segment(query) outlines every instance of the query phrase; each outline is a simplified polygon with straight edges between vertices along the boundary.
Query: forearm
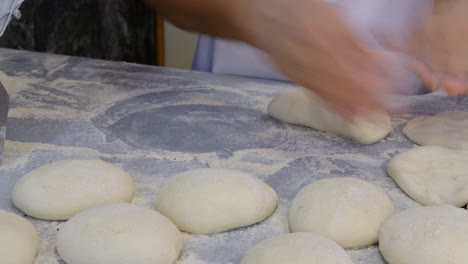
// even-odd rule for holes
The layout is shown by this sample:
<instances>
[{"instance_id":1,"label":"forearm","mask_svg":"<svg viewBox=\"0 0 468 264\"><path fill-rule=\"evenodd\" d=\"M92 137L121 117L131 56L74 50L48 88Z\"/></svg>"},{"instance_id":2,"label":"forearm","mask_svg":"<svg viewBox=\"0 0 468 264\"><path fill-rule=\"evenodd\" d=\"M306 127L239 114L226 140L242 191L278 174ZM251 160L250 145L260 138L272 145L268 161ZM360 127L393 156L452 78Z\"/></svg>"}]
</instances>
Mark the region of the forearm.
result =
<instances>
[{"instance_id":1,"label":"forearm","mask_svg":"<svg viewBox=\"0 0 468 264\"><path fill-rule=\"evenodd\" d=\"M159 14L165 17L178 26L186 30L199 32L207 34L221 37L241 40L245 40L245 34L241 19L241 12L244 7L242 6L250 0L162 0L147 0L148 3L156 9Z\"/></svg>"}]
</instances>

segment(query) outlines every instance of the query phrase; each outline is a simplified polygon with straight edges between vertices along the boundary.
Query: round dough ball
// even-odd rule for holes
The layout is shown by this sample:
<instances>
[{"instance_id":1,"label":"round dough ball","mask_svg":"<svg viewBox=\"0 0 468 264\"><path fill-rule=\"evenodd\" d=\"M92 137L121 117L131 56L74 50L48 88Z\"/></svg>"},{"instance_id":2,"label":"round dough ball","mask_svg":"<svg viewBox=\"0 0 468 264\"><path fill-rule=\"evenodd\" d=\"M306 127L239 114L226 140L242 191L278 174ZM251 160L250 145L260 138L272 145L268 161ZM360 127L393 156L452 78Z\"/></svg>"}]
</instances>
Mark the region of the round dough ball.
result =
<instances>
[{"instance_id":1,"label":"round dough ball","mask_svg":"<svg viewBox=\"0 0 468 264\"><path fill-rule=\"evenodd\" d=\"M254 224L263 220L273 213L277 204L277 196L274 190L259 179L241 171L226 169L195 169L176 176L161 190L156 202L156 209L174 222L181 230L192 233L203 234L221 232L236 228Z\"/></svg>"},{"instance_id":2,"label":"round dough ball","mask_svg":"<svg viewBox=\"0 0 468 264\"><path fill-rule=\"evenodd\" d=\"M329 178L316 181L306 186L300 191L292 202L289 214L289 224L292 232L316 232L335 241L345 248L354 248L361 247L377 243L379 231L382 225L394 212L394 207L392 202L383 190L379 187L371 183L361 180L353 178Z\"/></svg>"},{"instance_id":3,"label":"round dough ball","mask_svg":"<svg viewBox=\"0 0 468 264\"><path fill-rule=\"evenodd\" d=\"M468 129L468 112L458 111L449 111L447 112L443 112L433 116L424 116L413 119L404 127L403 132L409 139L419 145L438 145L453 149L459 149L464 150L468 149Z\"/></svg>"},{"instance_id":4,"label":"round dough ball","mask_svg":"<svg viewBox=\"0 0 468 264\"><path fill-rule=\"evenodd\" d=\"M386 261L390 264L412 264L419 263L430 264L453 263L468 263L468 256L467 252L468 244L468 213L466 210L454 207L450 205L421 207L408 209L395 215L384 224L380 233L379 240L379 248Z\"/></svg>"},{"instance_id":5,"label":"round dough ball","mask_svg":"<svg viewBox=\"0 0 468 264\"><path fill-rule=\"evenodd\" d=\"M129 202L133 199L134 185L132 179L125 171L114 165L98 160L64 160L51 163L34 170L22 177L15 185L12 192L12 200L14 205L19 209L31 216L42 219L51 220L66 220L81 211L85 209L106 204L125 202Z\"/></svg>"},{"instance_id":6,"label":"round dough ball","mask_svg":"<svg viewBox=\"0 0 468 264\"><path fill-rule=\"evenodd\" d=\"M316 264L352 264L352 261L344 249L335 242L315 233L310 233L305 232L301 233L293 233L271 238L261 242L252 247L242 259L241 264Z\"/></svg>"},{"instance_id":7,"label":"round dough ball","mask_svg":"<svg viewBox=\"0 0 468 264\"><path fill-rule=\"evenodd\" d=\"M176 226L165 217L154 210L130 204L112 204L85 210L74 216L61 227L57 237L57 250L61 258L69 264L146 264L156 263L161 264L173 264L178 257L183 246L182 236Z\"/></svg>"},{"instance_id":8,"label":"round dough ball","mask_svg":"<svg viewBox=\"0 0 468 264\"><path fill-rule=\"evenodd\" d=\"M14 214L1 210L0 211L0 263L17 264L32 264L36 257L39 246L39 240L37 232L34 227L30 222L23 218Z\"/></svg>"},{"instance_id":9,"label":"round dough ball","mask_svg":"<svg viewBox=\"0 0 468 264\"><path fill-rule=\"evenodd\" d=\"M468 203L468 153L460 150L453 150L438 146L425 146L418 147L397 155L390 160L387 167L387 171L390 177L392 177L401 189L418 202L424 205L435 205L450 204L460 207Z\"/></svg>"}]
</instances>

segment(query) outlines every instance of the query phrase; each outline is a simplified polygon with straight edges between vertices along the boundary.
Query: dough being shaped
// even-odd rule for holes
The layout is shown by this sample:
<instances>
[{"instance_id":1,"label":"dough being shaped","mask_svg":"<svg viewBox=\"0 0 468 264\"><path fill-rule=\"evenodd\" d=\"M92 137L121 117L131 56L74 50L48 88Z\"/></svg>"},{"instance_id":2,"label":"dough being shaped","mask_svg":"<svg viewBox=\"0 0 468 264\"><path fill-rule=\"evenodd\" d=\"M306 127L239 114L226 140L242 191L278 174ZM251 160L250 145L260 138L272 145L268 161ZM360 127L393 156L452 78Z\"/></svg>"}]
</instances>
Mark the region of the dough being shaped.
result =
<instances>
[{"instance_id":1,"label":"dough being shaped","mask_svg":"<svg viewBox=\"0 0 468 264\"><path fill-rule=\"evenodd\" d=\"M178 257L183 246L183 238L177 227L161 214L151 209L129 204L112 204L85 210L74 216L61 227L57 237L57 250L61 258L69 264L147 264L153 263L162 264L173 264Z\"/></svg>"},{"instance_id":2,"label":"dough being shaped","mask_svg":"<svg viewBox=\"0 0 468 264\"><path fill-rule=\"evenodd\" d=\"M17 264L32 264L36 257L39 246L39 240L37 232L33 225L25 219L17 215L0 210L0 263Z\"/></svg>"},{"instance_id":3,"label":"dough being shaped","mask_svg":"<svg viewBox=\"0 0 468 264\"><path fill-rule=\"evenodd\" d=\"M346 138L350 138L362 144L372 144L379 141L389 134L391 130L391 120L386 111L374 112L369 119L356 119L352 122L345 119L330 110L322 100L311 92L303 88L289 89L273 99L268 106L268 114L273 117L288 123L305 126L321 131L330 132Z\"/></svg>"},{"instance_id":4,"label":"dough being shaped","mask_svg":"<svg viewBox=\"0 0 468 264\"><path fill-rule=\"evenodd\" d=\"M379 248L386 261L390 264L435 264L450 263L457 264L468 263L468 255L466 251L468 247L468 214L466 210L454 207L450 205L439 206L419 207L405 210L395 215L384 224L380 233L379 240Z\"/></svg>"},{"instance_id":5,"label":"dough being shaped","mask_svg":"<svg viewBox=\"0 0 468 264\"><path fill-rule=\"evenodd\" d=\"M404 127L403 132L409 139L419 145L438 145L453 149L468 150L468 112L457 111L441 112L433 116L424 116L413 119Z\"/></svg>"},{"instance_id":6,"label":"dough being shaped","mask_svg":"<svg viewBox=\"0 0 468 264\"><path fill-rule=\"evenodd\" d=\"M81 211L88 208L106 204L125 202L129 202L133 199L134 185L132 179L125 171L114 165L98 160L64 160L51 163L34 170L22 177L15 185L12 192L12 200L14 205L19 209L31 216L42 219L51 220L66 220Z\"/></svg>"},{"instance_id":7,"label":"dough being shaped","mask_svg":"<svg viewBox=\"0 0 468 264\"><path fill-rule=\"evenodd\" d=\"M418 147L395 156L389 161L387 169L388 174L392 177L401 189L418 202L424 205L435 205L450 204L459 207L466 205L468 202L468 153L460 150L453 150L438 146L425 146Z\"/></svg>"},{"instance_id":8,"label":"dough being shaped","mask_svg":"<svg viewBox=\"0 0 468 264\"><path fill-rule=\"evenodd\" d=\"M156 201L156 209L166 216L177 225L180 230L192 233L203 234L221 232L254 224L263 220L273 213L277 205L277 195L273 189L260 180L244 172L235 170L206 168L191 170L176 176L166 185L162 189Z\"/></svg>"},{"instance_id":9,"label":"dough being shaped","mask_svg":"<svg viewBox=\"0 0 468 264\"><path fill-rule=\"evenodd\" d=\"M328 239L318 234L314 233L302 232L304 233L293 233L271 238L260 242L251 248L243 258L240 264L352 264L352 261L344 249L335 242Z\"/></svg>"},{"instance_id":10,"label":"dough being shaped","mask_svg":"<svg viewBox=\"0 0 468 264\"><path fill-rule=\"evenodd\" d=\"M361 247L377 243L379 231L384 222L390 218L394 212L394 207L392 202L384 191L379 187L371 183L361 180L353 178L329 178L316 181L308 185L302 189L293 200L289 213L289 224L292 232L316 232L335 241L345 248L354 248Z\"/></svg>"}]
</instances>

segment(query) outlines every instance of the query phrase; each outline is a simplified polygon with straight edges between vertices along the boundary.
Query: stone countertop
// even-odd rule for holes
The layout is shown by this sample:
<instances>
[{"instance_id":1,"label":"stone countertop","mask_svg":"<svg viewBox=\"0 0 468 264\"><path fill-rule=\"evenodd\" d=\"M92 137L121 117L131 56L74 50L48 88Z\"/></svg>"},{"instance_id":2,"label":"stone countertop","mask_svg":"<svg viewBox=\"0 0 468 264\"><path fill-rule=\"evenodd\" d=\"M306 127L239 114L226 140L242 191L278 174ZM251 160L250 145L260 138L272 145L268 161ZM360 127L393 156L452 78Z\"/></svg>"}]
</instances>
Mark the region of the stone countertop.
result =
<instances>
[{"instance_id":1,"label":"stone countertop","mask_svg":"<svg viewBox=\"0 0 468 264\"><path fill-rule=\"evenodd\" d=\"M414 146L402 133L402 128L406 122L415 116L435 113L448 110L468 110L468 97L450 97L441 93L398 98L399 102L408 103L405 112L392 112L393 132L380 143L365 146L328 134L297 126L284 124L266 115L267 104L278 93L293 86L286 83L168 69L141 65L0 49L0 79L11 96L11 103L4 159L0 167L0 209L20 214L12 205L10 199L11 188L22 175L50 161L66 159L100 159L120 166L133 176L136 184L135 204L151 207L160 188L172 176L190 169L205 167L219 167L243 170L257 176L275 189L280 198L278 208L272 217L256 225L214 235L185 235L185 246L177 264L238 263L248 249L261 240L288 232L287 215L290 202L300 188L317 179L342 176L355 177L375 183L386 191L399 210L419 205L405 195L385 173L386 162L393 156ZM62 263L55 252L55 234L64 222L30 219L40 232L41 245L36 264ZM375 245L366 248L347 251L356 264L385 264Z\"/></svg>"}]
</instances>

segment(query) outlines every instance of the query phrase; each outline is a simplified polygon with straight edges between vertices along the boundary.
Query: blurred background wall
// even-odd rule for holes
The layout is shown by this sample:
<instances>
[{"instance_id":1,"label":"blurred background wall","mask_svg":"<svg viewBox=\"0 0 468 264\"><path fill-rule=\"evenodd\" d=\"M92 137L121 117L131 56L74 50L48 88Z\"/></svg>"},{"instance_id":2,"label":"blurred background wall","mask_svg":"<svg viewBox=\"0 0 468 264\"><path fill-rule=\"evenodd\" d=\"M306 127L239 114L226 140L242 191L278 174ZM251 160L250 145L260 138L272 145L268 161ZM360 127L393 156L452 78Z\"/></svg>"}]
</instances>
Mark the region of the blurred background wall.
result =
<instances>
[{"instance_id":1,"label":"blurred background wall","mask_svg":"<svg viewBox=\"0 0 468 264\"><path fill-rule=\"evenodd\" d=\"M157 17L155 11L145 5L142 0L75 0L71 1L61 0L25 0L20 9L23 15L21 21L12 21L4 35L0 40L0 47L69 55L101 59L157 65L189 69L196 44L197 34L185 32Z\"/></svg>"}]
</instances>

